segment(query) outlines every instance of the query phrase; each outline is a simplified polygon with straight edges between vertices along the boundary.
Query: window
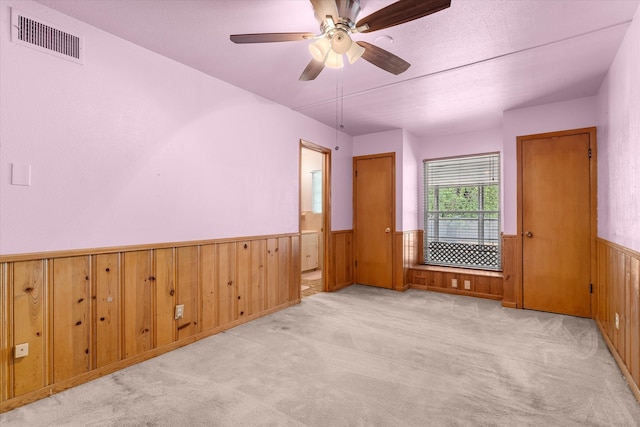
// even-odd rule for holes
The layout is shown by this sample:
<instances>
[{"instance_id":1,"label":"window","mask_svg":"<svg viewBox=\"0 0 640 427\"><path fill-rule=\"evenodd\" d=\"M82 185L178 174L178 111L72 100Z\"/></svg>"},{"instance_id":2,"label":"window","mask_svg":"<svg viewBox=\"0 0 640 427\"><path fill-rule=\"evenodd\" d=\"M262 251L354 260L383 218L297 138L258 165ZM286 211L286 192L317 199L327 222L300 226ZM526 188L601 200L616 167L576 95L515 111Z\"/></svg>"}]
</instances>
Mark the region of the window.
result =
<instances>
[{"instance_id":1,"label":"window","mask_svg":"<svg viewBox=\"0 0 640 427\"><path fill-rule=\"evenodd\" d=\"M312 213L322 213L322 170L315 170L311 171L312 177Z\"/></svg>"},{"instance_id":2,"label":"window","mask_svg":"<svg viewBox=\"0 0 640 427\"><path fill-rule=\"evenodd\" d=\"M424 229L425 233L424 250L424 264L432 264L482 269L497 270L501 268L501 257L499 195L500 160L498 154L490 154L476 156L424 161Z\"/></svg>"}]
</instances>

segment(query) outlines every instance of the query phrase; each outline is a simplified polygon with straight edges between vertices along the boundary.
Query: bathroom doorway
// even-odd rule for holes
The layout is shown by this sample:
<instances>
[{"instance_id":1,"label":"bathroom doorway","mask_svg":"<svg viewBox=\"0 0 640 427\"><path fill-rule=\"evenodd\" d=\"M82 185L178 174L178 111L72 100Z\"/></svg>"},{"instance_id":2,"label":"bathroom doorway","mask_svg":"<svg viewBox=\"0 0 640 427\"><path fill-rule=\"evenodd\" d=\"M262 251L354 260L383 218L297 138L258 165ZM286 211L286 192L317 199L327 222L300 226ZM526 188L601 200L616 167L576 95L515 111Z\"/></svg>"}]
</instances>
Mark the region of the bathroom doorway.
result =
<instances>
[{"instance_id":1,"label":"bathroom doorway","mask_svg":"<svg viewBox=\"0 0 640 427\"><path fill-rule=\"evenodd\" d=\"M330 228L330 160L331 150L305 141L301 141L300 158L300 225L301 281L301 297L305 298L321 292L327 291L328 263L328 247Z\"/></svg>"}]
</instances>

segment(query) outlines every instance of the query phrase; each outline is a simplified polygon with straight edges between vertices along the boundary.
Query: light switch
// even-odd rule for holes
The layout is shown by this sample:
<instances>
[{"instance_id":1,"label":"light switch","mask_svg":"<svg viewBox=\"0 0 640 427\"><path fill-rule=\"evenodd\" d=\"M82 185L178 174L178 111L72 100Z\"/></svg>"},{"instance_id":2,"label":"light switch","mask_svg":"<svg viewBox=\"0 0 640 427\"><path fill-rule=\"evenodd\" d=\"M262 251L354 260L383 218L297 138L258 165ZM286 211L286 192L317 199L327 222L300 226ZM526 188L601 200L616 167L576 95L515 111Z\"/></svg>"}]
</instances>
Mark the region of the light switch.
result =
<instances>
[{"instance_id":1,"label":"light switch","mask_svg":"<svg viewBox=\"0 0 640 427\"><path fill-rule=\"evenodd\" d=\"M12 185L29 186L31 185L31 165L12 163Z\"/></svg>"},{"instance_id":2,"label":"light switch","mask_svg":"<svg viewBox=\"0 0 640 427\"><path fill-rule=\"evenodd\" d=\"M15 345L14 354L15 359L24 357L28 355L28 350L29 344L27 343L21 343L23 344L19 344Z\"/></svg>"}]
</instances>

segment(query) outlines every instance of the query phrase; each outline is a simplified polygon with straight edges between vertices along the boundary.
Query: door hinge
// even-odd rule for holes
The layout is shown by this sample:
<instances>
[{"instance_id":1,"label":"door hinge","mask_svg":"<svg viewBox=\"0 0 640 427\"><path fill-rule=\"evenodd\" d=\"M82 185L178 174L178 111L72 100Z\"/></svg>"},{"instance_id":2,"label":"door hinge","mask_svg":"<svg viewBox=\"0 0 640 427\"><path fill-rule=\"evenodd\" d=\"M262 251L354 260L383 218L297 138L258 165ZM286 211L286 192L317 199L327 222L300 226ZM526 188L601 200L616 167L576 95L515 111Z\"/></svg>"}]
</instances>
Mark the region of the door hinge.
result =
<instances>
[{"instance_id":1,"label":"door hinge","mask_svg":"<svg viewBox=\"0 0 640 427\"><path fill-rule=\"evenodd\" d=\"M357 170L356 169L354 172L355 174L356 179L358 174Z\"/></svg>"},{"instance_id":2,"label":"door hinge","mask_svg":"<svg viewBox=\"0 0 640 427\"><path fill-rule=\"evenodd\" d=\"M357 267L357 265L358 263L356 259L355 264L356 269Z\"/></svg>"},{"instance_id":3,"label":"door hinge","mask_svg":"<svg viewBox=\"0 0 640 427\"><path fill-rule=\"evenodd\" d=\"M592 157L592 150L590 147L588 150L588 156L590 160Z\"/></svg>"},{"instance_id":4,"label":"door hinge","mask_svg":"<svg viewBox=\"0 0 640 427\"><path fill-rule=\"evenodd\" d=\"M590 284L590 292L592 295L593 291L593 284Z\"/></svg>"}]
</instances>

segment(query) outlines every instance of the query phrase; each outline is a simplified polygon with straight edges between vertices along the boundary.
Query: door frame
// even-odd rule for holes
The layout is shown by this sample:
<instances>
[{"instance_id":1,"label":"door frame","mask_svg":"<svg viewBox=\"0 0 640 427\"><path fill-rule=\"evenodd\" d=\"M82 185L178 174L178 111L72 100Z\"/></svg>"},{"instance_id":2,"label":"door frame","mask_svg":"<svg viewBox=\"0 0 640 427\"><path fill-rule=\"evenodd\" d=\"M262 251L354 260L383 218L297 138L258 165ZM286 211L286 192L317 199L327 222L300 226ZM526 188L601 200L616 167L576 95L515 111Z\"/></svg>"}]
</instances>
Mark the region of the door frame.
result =
<instances>
[{"instance_id":1,"label":"door frame","mask_svg":"<svg viewBox=\"0 0 640 427\"><path fill-rule=\"evenodd\" d=\"M397 282L396 271L397 267L396 262L396 244L395 240L396 232L396 177L396 152L383 153L358 156L354 156L352 162L352 184L353 192L352 196L353 216L353 238L352 253L354 277L354 283L357 283L357 269L356 265L357 247L357 206L356 164L357 160L365 160L388 157L392 160L391 179L391 184L392 192L391 196L393 205L391 219L391 232L392 236L391 253L392 280L391 289L398 289Z\"/></svg>"},{"instance_id":2,"label":"door frame","mask_svg":"<svg viewBox=\"0 0 640 427\"><path fill-rule=\"evenodd\" d=\"M307 149L318 152L323 155L322 170L322 199L323 219L322 223L323 231L322 274L321 283L323 292L329 291L333 278L333 267L330 261L331 221L331 149L300 139L298 170L299 186L298 232L301 233L302 192L301 178L302 158L302 150Z\"/></svg>"},{"instance_id":3,"label":"door frame","mask_svg":"<svg viewBox=\"0 0 640 427\"><path fill-rule=\"evenodd\" d=\"M591 154L589 166L590 218L590 281L592 285L591 302L591 318L595 319L597 308L597 258L596 246L597 232L597 127L589 127L569 130L520 136L516 137L517 181L517 211L516 278L515 294L517 308L524 308L523 254L523 242L524 236L523 223L523 205L524 197L522 189L523 184L522 169L522 150L523 142L528 140L543 139L589 133Z\"/></svg>"}]
</instances>

